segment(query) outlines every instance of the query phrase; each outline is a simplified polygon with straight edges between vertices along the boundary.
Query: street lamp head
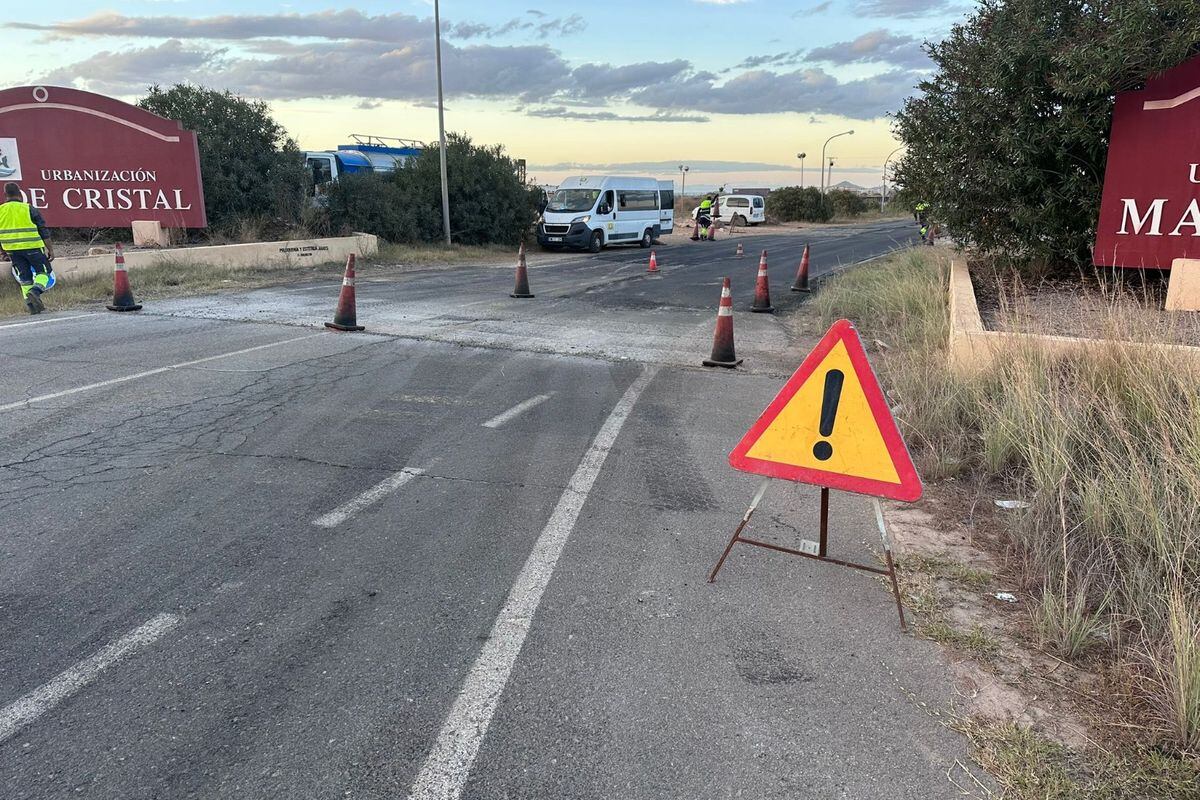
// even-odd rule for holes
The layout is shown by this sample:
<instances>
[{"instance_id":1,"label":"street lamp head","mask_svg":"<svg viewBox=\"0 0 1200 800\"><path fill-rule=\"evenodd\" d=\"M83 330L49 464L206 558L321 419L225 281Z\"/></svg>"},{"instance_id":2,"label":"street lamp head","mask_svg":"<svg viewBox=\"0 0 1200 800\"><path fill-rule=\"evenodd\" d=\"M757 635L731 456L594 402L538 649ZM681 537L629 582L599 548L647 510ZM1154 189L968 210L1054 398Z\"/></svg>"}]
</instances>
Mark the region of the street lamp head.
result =
<instances>
[{"instance_id":1,"label":"street lamp head","mask_svg":"<svg viewBox=\"0 0 1200 800\"><path fill-rule=\"evenodd\" d=\"M852 129L848 131L849 136L850 135L852 135L856 132Z\"/></svg>"},{"instance_id":2,"label":"street lamp head","mask_svg":"<svg viewBox=\"0 0 1200 800\"><path fill-rule=\"evenodd\" d=\"M806 154L805 152L801 152L797 154L797 159L802 159L806 158Z\"/></svg>"}]
</instances>

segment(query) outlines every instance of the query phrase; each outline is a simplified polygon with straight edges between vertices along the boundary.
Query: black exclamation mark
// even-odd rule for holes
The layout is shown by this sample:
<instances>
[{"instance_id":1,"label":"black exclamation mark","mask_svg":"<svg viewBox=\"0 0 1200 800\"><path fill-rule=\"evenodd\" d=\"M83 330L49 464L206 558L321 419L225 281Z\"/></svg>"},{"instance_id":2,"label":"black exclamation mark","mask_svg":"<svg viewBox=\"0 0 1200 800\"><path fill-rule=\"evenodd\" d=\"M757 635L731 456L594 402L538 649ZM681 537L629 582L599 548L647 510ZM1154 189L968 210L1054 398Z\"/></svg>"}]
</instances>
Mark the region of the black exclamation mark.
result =
<instances>
[{"instance_id":1,"label":"black exclamation mark","mask_svg":"<svg viewBox=\"0 0 1200 800\"><path fill-rule=\"evenodd\" d=\"M834 369L826 373L822 406L819 427L820 434L825 437L830 437L833 433L841 393L844 381L844 372ZM818 460L825 461L832 457L833 453L832 445L827 441L822 440L817 442L813 447L813 454Z\"/></svg>"}]
</instances>

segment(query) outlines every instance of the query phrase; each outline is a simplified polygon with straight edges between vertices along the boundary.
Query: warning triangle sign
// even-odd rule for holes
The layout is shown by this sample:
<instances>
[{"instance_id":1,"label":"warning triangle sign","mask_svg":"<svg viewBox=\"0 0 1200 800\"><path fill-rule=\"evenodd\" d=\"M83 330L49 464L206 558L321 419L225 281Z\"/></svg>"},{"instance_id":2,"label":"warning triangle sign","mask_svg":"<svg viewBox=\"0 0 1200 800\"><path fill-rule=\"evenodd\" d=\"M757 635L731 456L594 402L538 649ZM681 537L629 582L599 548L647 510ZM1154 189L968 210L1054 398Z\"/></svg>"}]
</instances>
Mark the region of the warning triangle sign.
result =
<instances>
[{"instance_id":1,"label":"warning triangle sign","mask_svg":"<svg viewBox=\"0 0 1200 800\"><path fill-rule=\"evenodd\" d=\"M924 489L852 322L843 319L833 325L730 454L729 462L735 469L781 479L909 502L919 499Z\"/></svg>"}]
</instances>

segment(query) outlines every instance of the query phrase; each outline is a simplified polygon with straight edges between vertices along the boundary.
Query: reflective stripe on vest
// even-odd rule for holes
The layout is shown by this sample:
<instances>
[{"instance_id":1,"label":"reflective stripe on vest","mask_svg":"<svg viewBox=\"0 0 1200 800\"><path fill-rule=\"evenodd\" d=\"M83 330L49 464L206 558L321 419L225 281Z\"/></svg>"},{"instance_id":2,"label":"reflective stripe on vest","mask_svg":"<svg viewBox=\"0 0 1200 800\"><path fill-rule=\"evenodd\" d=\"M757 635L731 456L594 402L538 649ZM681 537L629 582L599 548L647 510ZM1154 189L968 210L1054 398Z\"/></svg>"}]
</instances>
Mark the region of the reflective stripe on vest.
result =
<instances>
[{"instance_id":1,"label":"reflective stripe on vest","mask_svg":"<svg viewBox=\"0 0 1200 800\"><path fill-rule=\"evenodd\" d=\"M24 250L43 249L45 246L32 219L30 208L27 204L16 201L10 201L0 205L0 246L7 250Z\"/></svg>"}]
</instances>

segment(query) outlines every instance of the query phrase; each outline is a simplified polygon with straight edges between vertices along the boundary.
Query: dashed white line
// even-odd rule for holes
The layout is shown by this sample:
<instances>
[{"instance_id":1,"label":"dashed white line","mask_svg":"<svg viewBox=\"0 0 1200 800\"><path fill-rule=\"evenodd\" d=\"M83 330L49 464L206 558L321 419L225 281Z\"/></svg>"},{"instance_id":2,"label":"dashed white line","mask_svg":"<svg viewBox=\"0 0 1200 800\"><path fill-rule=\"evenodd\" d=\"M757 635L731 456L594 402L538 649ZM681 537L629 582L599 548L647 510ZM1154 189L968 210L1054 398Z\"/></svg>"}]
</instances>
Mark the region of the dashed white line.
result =
<instances>
[{"instance_id":1,"label":"dashed white line","mask_svg":"<svg viewBox=\"0 0 1200 800\"><path fill-rule=\"evenodd\" d=\"M33 397L20 401L0 405L0 412L30 406L34 404L152 376L217 360L236 356L326 335L321 332L275 342L162 367L57 392Z\"/></svg>"},{"instance_id":2,"label":"dashed white line","mask_svg":"<svg viewBox=\"0 0 1200 800\"><path fill-rule=\"evenodd\" d=\"M181 623L182 617L169 613L162 613L64 671L47 683L0 710L0 743L5 740L89 684L105 670L123 659L148 646Z\"/></svg>"},{"instance_id":3,"label":"dashed white line","mask_svg":"<svg viewBox=\"0 0 1200 800\"><path fill-rule=\"evenodd\" d=\"M506 411L482 423L483 427L495 429L503 425L523 413L550 399L553 393L536 395L520 403Z\"/></svg>"},{"instance_id":4,"label":"dashed white line","mask_svg":"<svg viewBox=\"0 0 1200 800\"><path fill-rule=\"evenodd\" d=\"M80 315L75 315L64 317L53 317L36 320L10 324L0 326L0 333L11 328L19 328L33 325L37 325L81 319L98 316L97 314L84 314Z\"/></svg>"},{"instance_id":5,"label":"dashed white line","mask_svg":"<svg viewBox=\"0 0 1200 800\"><path fill-rule=\"evenodd\" d=\"M348 520L364 509L377 502L387 495L397 490L414 478L424 473L423 469L405 468L389 477L375 486L352 499L341 506L314 520L312 524L320 527L333 528Z\"/></svg>"},{"instance_id":6,"label":"dashed white line","mask_svg":"<svg viewBox=\"0 0 1200 800\"><path fill-rule=\"evenodd\" d=\"M410 792L410 800L455 800L459 799L541 600L568 539L608 454L639 397L655 376L658 367L649 367L631 384L603 424L575 472L510 591L487 640L472 667Z\"/></svg>"}]
</instances>

